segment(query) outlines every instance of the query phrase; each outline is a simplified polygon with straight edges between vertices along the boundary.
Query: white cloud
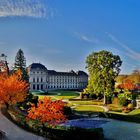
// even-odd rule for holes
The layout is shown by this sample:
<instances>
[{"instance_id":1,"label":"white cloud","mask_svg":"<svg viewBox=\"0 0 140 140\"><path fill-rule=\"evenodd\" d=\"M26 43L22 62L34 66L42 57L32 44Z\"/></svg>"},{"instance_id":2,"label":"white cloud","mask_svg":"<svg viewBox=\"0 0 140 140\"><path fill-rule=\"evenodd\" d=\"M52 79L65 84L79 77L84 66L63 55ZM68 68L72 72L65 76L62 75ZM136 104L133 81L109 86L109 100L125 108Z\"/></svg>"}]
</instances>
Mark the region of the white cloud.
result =
<instances>
[{"instance_id":1,"label":"white cloud","mask_svg":"<svg viewBox=\"0 0 140 140\"><path fill-rule=\"evenodd\" d=\"M49 16L47 15L50 14L48 10L44 0L0 0L0 17L8 17L19 16L17 17L21 16L30 17L38 18L45 17L45 18Z\"/></svg>"},{"instance_id":2,"label":"white cloud","mask_svg":"<svg viewBox=\"0 0 140 140\"><path fill-rule=\"evenodd\" d=\"M73 33L81 40L89 43L93 43L97 44L99 42L96 38L90 37L84 34L76 32Z\"/></svg>"},{"instance_id":3,"label":"white cloud","mask_svg":"<svg viewBox=\"0 0 140 140\"><path fill-rule=\"evenodd\" d=\"M125 49L126 53L125 51L126 55L135 60L140 61L140 53L137 52L131 49L125 44L123 43L119 40L113 35L110 33L106 32L106 33L111 40L120 46L124 49Z\"/></svg>"}]
</instances>

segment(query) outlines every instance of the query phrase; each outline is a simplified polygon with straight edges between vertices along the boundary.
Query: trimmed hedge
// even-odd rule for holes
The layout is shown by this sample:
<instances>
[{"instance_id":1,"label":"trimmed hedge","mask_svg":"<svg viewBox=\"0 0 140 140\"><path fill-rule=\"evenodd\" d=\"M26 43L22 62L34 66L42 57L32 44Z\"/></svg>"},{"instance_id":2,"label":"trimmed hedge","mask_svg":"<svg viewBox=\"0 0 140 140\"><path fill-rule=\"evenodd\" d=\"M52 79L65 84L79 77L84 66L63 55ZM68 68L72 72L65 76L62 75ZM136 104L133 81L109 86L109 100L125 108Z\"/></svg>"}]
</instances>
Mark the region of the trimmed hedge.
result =
<instances>
[{"instance_id":1,"label":"trimmed hedge","mask_svg":"<svg viewBox=\"0 0 140 140\"><path fill-rule=\"evenodd\" d=\"M64 140L68 139L75 140L79 140L83 139L84 140L88 139L89 140L93 139L98 140L102 140L104 139L103 130L102 128L91 129L87 130L89 129L75 128L71 128L67 130L57 129L46 128L45 133L46 131L46 137L51 139L52 140Z\"/></svg>"},{"instance_id":2,"label":"trimmed hedge","mask_svg":"<svg viewBox=\"0 0 140 140\"><path fill-rule=\"evenodd\" d=\"M131 122L140 123L140 118L136 116L128 115L123 114L125 115L122 114L118 114L110 112L106 112L106 113L99 112L99 117L102 117L114 119L124 121Z\"/></svg>"}]
</instances>

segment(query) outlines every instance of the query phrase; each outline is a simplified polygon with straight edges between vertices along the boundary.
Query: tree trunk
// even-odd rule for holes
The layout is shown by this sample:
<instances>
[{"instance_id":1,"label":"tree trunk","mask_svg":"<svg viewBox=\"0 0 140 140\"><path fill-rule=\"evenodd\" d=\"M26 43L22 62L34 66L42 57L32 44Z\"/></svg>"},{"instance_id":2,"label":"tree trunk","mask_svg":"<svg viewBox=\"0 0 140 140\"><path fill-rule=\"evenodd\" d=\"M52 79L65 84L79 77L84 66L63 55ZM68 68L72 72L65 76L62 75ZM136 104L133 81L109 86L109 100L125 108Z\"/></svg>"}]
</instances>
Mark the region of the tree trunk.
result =
<instances>
[{"instance_id":1,"label":"tree trunk","mask_svg":"<svg viewBox=\"0 0 140 140\"><path fill-rule=\"evenodd\" d=\"M106 102L106 97L104 93L104 99L103 103L105 106Z\"/></svg>"}]
</instances>

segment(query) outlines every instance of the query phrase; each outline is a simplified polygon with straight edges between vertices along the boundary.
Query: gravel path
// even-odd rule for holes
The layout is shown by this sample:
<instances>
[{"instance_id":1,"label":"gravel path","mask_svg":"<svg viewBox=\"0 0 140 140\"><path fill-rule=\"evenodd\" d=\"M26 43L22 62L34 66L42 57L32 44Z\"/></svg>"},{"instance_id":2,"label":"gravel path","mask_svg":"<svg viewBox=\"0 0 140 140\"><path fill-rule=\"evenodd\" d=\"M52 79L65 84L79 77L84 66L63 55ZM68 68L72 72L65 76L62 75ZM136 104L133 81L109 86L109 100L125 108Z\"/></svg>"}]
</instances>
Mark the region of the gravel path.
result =
<instances>
[{"instance_id":1,"label":"gravel path","mask_svg":"<svg viewBox=\"0 0 140 140\"><path fill-rule=\"evenodd\" d=\"M3 140L48 140L44 138L28 132L20 128L9 120L0 112L0 130L6 133L6 138Z\"/></svg>"}]
</instances>

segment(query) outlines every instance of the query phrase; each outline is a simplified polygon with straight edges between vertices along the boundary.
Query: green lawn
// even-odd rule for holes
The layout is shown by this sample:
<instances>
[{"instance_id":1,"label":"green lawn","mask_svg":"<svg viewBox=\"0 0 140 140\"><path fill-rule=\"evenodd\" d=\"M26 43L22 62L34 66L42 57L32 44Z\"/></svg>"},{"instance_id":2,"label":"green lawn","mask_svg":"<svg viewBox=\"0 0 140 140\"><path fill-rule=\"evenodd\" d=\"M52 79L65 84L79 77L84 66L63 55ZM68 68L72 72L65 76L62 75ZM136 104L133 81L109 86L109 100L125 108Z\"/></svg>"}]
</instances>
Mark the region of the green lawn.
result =
<instances>
[{"instance_id":1,"label":"green lawn","mask_svg":"<svg viewBox=\"0 0 140 140\"><path fill-rule=\"evenodd\" d=\"M79 96L79 93L75 91L61 91L57 90L59 91L52 91L48 92L48 94L46 95L53 96L54 96L55 99L69 99L74 98Z\"/></svg>"},{"instance_id":2,"label":"green lawn","mask_svg":"<svg viewBox=\"0 0 140 140\"><path fill-rule=\"evenodd\" d=\"M52 91L48 92L48 95L54 95L59 96L57 95L62 96L79 96L79 93L75 91L61 91L57 90L59 91Z\"/></svg>"},{"instance_id":3,"label":"green lawn","mask_svg":"<svg viewBox=\"0 0 140 140\"><path fill-rule=\"evenodd\" d=\"M39 96L39 99L41 99L45 96L50 97L53 99L57 99L55 100L62 99L69 99L74 98L79 96L79 93L75 91L62 91L56 90L58 91L50 91L47 93L37 92L33 92L33 94Z\"/></svg>"},{"instance_id":4,"label":"green lawn","mask_svg":"<svg viewBox=\"0 0 140 140\"><path fill-rule=\"evenodd\" d=\"M140 109L136 109L128 113L128 115L135 116L135 117L139 117L140 119Z\"/></svg>"},{"instance_id":5,"label":"green lawn","mask_svg":"<svg viewBox=\"0 0 140 140\"><path fill-rule=\"evenodd\" d=\"M93 106L83 105L79 105L81 106L77 106L74 110L76 111L85 112L104 112L104 109L102 107L98 106Z\"/></svg>"},{"instance_id":6,"label":"green lawn","mask_svg":"<svg viewBox=\"0 0 140 140\"><path fill-rule=\"evenodd\" d=\"M122 112L122 106L117 105L117 106L113 104L108 104L108 107L110 111L118 112Z\"/></svg>"},{"instance_id":7,"label":"green lawn","mask_svg":"<svg viewBox=\"0 0 140 140\"><path fill-rule=\"evenodd\" d=\"M103 105L103 102L99 101L89 100L91 101L70 101L70 103L76 105L74 104L81 105Z\"/></svg>"}]
</instances>

